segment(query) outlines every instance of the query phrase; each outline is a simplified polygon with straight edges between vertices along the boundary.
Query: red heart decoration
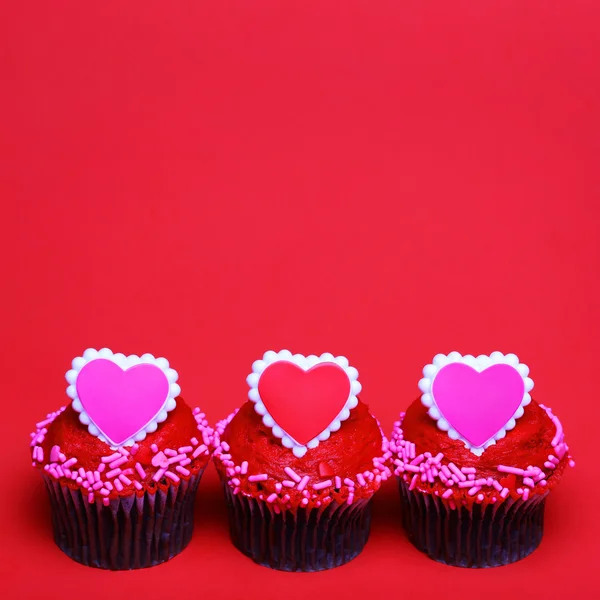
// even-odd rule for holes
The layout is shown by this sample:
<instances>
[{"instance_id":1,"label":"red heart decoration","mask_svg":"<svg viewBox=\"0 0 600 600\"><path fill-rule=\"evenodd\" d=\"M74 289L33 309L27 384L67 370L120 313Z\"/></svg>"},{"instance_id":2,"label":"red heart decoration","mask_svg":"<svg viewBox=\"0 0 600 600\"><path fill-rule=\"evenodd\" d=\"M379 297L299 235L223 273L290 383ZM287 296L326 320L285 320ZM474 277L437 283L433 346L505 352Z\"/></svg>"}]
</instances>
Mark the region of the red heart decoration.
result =
<instances>
[{"instance_id":1,"label":"red heart decoration","mask_svg":"<svg viewBox=\"0 0 600 600\"><path fill-rule=\"evenodd\" d=\"M305 371L293 363L286 361L278 361L268 366L263 372L258 383L258 389L261 400L276 423L280 427L299 444L305 445L325 430L343 409L350 395L351 387L350 381L345 371L335 363L320 363Z\"/></svg>"}]
</instances>

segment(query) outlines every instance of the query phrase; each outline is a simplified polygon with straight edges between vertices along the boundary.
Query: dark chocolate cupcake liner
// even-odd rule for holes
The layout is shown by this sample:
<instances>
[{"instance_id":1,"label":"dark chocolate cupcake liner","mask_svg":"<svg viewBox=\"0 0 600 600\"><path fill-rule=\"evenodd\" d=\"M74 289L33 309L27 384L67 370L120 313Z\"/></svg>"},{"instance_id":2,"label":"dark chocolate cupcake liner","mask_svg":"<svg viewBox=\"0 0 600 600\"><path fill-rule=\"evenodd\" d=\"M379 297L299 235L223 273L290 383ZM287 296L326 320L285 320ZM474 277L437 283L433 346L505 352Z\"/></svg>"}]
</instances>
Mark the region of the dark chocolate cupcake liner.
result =
<instances>
[{"instance_id":1,"label":"dark chocolate cupcake liner","mask_svg":"<svg viewBox=\"0 0 600 600\"><path fill-rule=\"evenodd\" d=\"M50 500L55 542L62 551L75 561L88 566L114 570L129 570L154 566L173 558L185 548L191 539L194 525L194 501L198 485L202 476L203 470L186 480L182 479L177 485L171 484L166 491L146 492L141 496L134 494L124 497L111 499L107 507L97 498L94 503L89 503L85 490L73 489L46 475L44 479Z\"/></svg>"},{"instance_id":2,"label":"dark chocolate cupcake liner","mask_svg":"<svg viewBox=\"0 0 600 600\"><path fill-rule=\"evenodd\" d=\"M403 525L413 545L434 560L449 565L470 568L485 568L511 564L528 556L539 546L543 534L545 499L547 494L533 497L525 501L508 498L500 503L484 505L475 503L471 508L461 507L452 510L444 500L437 496L409 490L409 485L399 478Z\"/></svg>"},{"instance_id":3,"label":"dark chocolate cupcake liner","mask_svg":"<svg viewBox=\"0 0 600 600\"><path fill-rule=\"evenodd\" d=\"M364 548L369 536L371 513L370 500L357 500L352 505L332 503L325 507L309 509L301 507L295 510L286 510L276 513L273 505L264 501L233 493L229 486L224 485L232 543L242 552L258 564L278 570L302 572L320 571L340 566L355 558Z\"/></svg>"}]
</instances>

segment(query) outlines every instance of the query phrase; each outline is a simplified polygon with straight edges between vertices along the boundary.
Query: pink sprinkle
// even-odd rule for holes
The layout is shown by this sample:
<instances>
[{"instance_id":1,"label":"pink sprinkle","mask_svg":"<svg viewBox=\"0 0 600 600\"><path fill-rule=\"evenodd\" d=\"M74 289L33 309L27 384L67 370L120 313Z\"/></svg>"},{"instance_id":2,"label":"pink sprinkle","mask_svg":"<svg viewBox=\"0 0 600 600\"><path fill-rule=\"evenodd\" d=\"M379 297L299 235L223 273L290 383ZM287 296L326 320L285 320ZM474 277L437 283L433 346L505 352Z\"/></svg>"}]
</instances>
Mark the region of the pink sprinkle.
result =
<instances>
[{"instance_id":1,"label":"pink sprinkle","mask_svg":"<svg viewBox=\"0 0 600 600\"><path fill-rule=\"evenodd\" d=\"M158 451L158 447L154 442L151 446L151 450L153 453L157 453Z\"/></svg>"},{"instance_id":2,"label":"pink sprinkle","mask_svg":"<svg viewBox=\"0 0 600 600\"><path fill-rule=\"evenodd\" d=\"M404 466L404 470L413 473L420 473L420 470L418 466L416 466L409 464L405 464Z\"/></svg>"},{"instance_id":3,"label":"pink sprinkle","mask_svg":"<svg viewBox=\"0 0 600 600\"><path fill-rule=\"evenodd\" d=\"M178 449L178 453L182 454L188 453L193 451L193 447L188 445L189 446L184 446Z\"/></svg>"},{"instance_id":4,"label":"pink sprinkle","mask_svg":"<svg viewBox=\"0 0 600 600\"><path fill-rule=\"evenodd\" d=\"M196 437L192 437L190 441L193 446L197 446L199 443Z\"/></svg>"},{"instance_id":5,"label":"pink sprinkle","mask_svg":"<svg viewBox=\"0 0 600 600\"><path fill-rule=\"evenodd\" d=\"M100 480L100 473L98 471L94 471L93 473L95 482L99 482Z\"/></svg>"},{"instance_id":6,"label":"pink sprinkle","mask_svg":"<svg viewBox=\"0 0 600 600\"><path fill-rule=\"evenodd\" d=\"M104 486L103 482L99 481L97 482L96 482L92 485L92 489L96 490L96 491L100 489Z\"/></svg>"},{"instance_id":7,"label":"pink sprinkle","mask_svg":"<svg viewBox=\"0 0 600 600\"><path fill-rule=\"evenodd\" d=\"M278 482L275 484L275 488L278 494L279 493L282 491L282 484Z\"/></svg>"},{"instance_id":8,"label":"pink sprinkle","mask_svg":"<svg viewBox=\"0 0 600 600\"><path fill-rule=\"evenodd\" d=\"M499 492L501 492L503 488L503 487L498 481L494 480L492 482L492 486Z\"/></svg>"},{"instance_id":9,"label":"pink sprinkle","mask_svg":"<svg viewBox=\"0 0 600 600\"><path fill-rule=\"evenodd\" d=\"M61 463L66 461L66 455L64 453L60 452L59 453L59 460ZM41 442L43 440L40 440L40 444Z\"/></svg>"},{"instance_id":10,"label":"pink sprinkle","mask_svg":"<svg viewBox=\"0 0 600 600\"><path fill-rule=\"evenodd\" d=\"M88 497L88 502L91 503L89 504L94 503L95 497L93 492L89 492Z\"/></svg>"},{"instance_id":11,"label":"pink sprinkle","mask_svg":"<svg viewBox=\"0 0 600 600\"><path fill-rule=\"evenodd\" d=\"M304 476L301 480L297 487L298 492L299 491L303 491L308 483L309 479L309 476Z\"/></svg>"},{"instance_id":12,"label":"pink sprinkle","mask_svg":"<svg viewBox=\"0 0 600 600\"><path fill-rule=\"evenodd\" d=\"M133 483L137 490L139 491L143 489L143 487L140 482L139 482L136 480L134 480Z\"/></svg>"},{"instance_id":13,"label":"pink sprinkle","mask_svg":"<svg viewBox=\"0 0 600 600\"><path fill-rule=\"evenodd\" d=\"M421 463L425 460L425 457L422 453L412 460L410 464L415 465L415 466L420 464Z\"/></svg>"},{"instance_id":14,"label":"pink sprinkle","mask_svg":"<svg viewBox=\"0 0 600 600\"><path fill-rule=\"evenodd\" d=\"M208 449L206 445L202 444L195 449L192 455L194 459L195 458L196 458L201 454L207 451Z\"/></svg>"},{"instance_id":15,"label":"pink sprinkle","mask_svg":"<svg viewBox=\"0 0 600 600\"><path fill-rule=\"evenodd\" d=\"M363 488L366 484L366 482L364 478L363 474L359 473L356 476L356 478L360 486L361 485Z\"/></svg>"},{"instance_id":16,"label":"pink sprinkle","mask_svg":"<svg viewBox=\"0 0 600 600\"><path fill-rule=\"evenodd\" d=\"M500 493L500 495L503 499L506 498L509 493L509 489L507 488L503 488L503 489Z\"/></svg>"},{"instance_id":17,"label":"pink sprinkle","mask_svg":"<svg viewBox=\"0 0 600 600\"><path fill-rule=\"evenodd\" d=\"M53 462L58 462L59 458L60 448L57 444L51 448L50 455L50 461Z\"/></svg>"},{"instance_id":18,"label":"pink sprinkle","mask_svg":"<svg viewBox=\"0 0 600 600\"><path fill-rule=\"evenodd\" d=\"M468 474L467 477L468 480L473 481L475 480L475 474Z\"/></svg>"},{"instance_id":19,"label":"pink sprinkle","mask_svg":"<svg viewBox=\"0 0 600 600\"><path fill-rule=\"evenodd\" d=\"M61 467L60 465L56 467L56 470L59 476L60 477L64 477L65 474L64 473L62 466Z\"/></svg>"},{"instance_id":20,"label":"pink sprinkle","mask_svg":"<svg viewBox=\"0 0 600 600\"><path fill-rule=\"evenodd\" d=\"M266 501L270 503L273 503L278 497L279 496L275 493L273 493L267 497Z\"/></svg>"},{"instance_id":21,"label":"pink sprinkle","mask_svg":"<svg viewBox=\"0 0 600 600\"><path fill-rule=\"evenodd\" d=\"M462 481L458 483L458 487L461 488L469 488L473 487L473 484L474 482L470 480L466 480L468 481Z\"/></svg>"},{"instance_id":22,"label":"pink sprinkle","mask_svg":"<svg viewBox=\"0 0 600 600\"><path fill-rule=\"evenodd\" d=\"M153 456L151 462L153 467L160 467L165 468L168 464L168 459L165 453L161 452L159 452Z\"/></svg>"},{"instance_id":23,"label":"pink sprinkle","mask_svg":"<svg viewBox=\"0 0 600 600\"><path fill-rule=\"evenodd\" d=\"M480 493L479 495L478 493L477 500L478 502L482 502L484 499L484 494Z\"/></svg>"},{"instance_id":24,"label":"pink sprinkle","mask_svg":"<svg viewBox=\"0 0 600 600\"><path fill-rule=\"evenodd\" d=\"M225 452L229 452L230 451L230 447L228 443L224 441L222 443L221 441L221 446Z\"/></svg>"},{"instance_id":25,"label":"pink sprinkle","mask_svg":"<svg viewBox=\"0 0 600 600\"><path fill-rule=\"evenodd\" d=\"M177 455L177 453L175 450L168 448L164 450L164 454L169 457L172 457Z\"/></svg>"},{"instance_id":26,"label":"pink sprinkle","mask_svg":"<svg viewBox=\"0 0 600 600\"><path fill-rule=\"evenodd\" d=\"M539 481L538 484L539 485L543 487L545 487L547 485L547 481L544 479L543 479Z\"/></svg>"},{"instance_id":27,"label":"pink sprinkle","mask_svg":"<svg viewBox=\"0 0 600 600\"><path fill-rule=\"evenodd\" d=\"M114 485L118 492L122 491L124 489L122 484L119 479L117 479L114 481Z\"/></svg>"},{"instance_id":28,"label":"pink sprinkle","mask_svg":"<svg viewBox=\"0 0 600 600\"><path fill-rule=\"evenodd\" d=\"M282 483L283 486L289 488L294 488L296 484L295 482L288 480L283 480Z\"/></svg>"},{"instance_id":29,"label":"pink sprinkle","mask_svg":"<svg viewBox=\"0 0 600 600\"><path fill-rule=\"evenodd\" d=\"M102 494L104 496L108 496L110 493L109 489L103 488L100 490L100 494Z\"/></svg>"},{"instance_id":30,"label":"pink sprinkle","mask_svg":"<svg viewBox=\"0 0 600 600\"><path fill-rule=\"evenodd\" d=\"M182 466L186 466L192 463L191 459L187 458L186 459L180 462L181 467Z\"/></svg>"},{"instance_id":31,"label":"pink sprinkle","mask_svg":"<svg viewBox=\"0 0 600 600\"><path fill-rule=\"evenodd\" d=\"M165 476L175 482L179 482L180 480L180 478L175 474L170 471L165 472Z\"/></svg>"},{"instance_id":32,"label":"pink sprinkle","mask_svg":"<svg viewBox=\"0 0 600 600\"><path fill-rule=\"evenodd\" d=\"M416 487L418 475L416 474L414 475L413 476L411 482L409 486L409 491L411 491Z\"/></svg>"},{"instance_id":33,"label":"pink sprinkle","mask_svg":"<svg viewBox=\"0 0 600 600\"><path fill-rule=\"evenodd\" d=\"M529 477L524 477L523 480L524 485L531 487L534 487L535 484L533 480Z\"/></svg>"},{"instance_id":34,"label":"pink sprinkle","mask_svg":"<svg viewBox=\"0 0 600 600\"><path fill-rule=\"evenodd\" d=\"M106 473L106 477L109 479L110 479L119 475L122 471L120 468L116 468L116 469L111 470Z\"/></svg>"},{"instance_id":35,"label":"pink sprinkle","mask_svg":"<svg viewBox=\"0 0 600 600\"><path fill-rule=\"evenodd\" d=\"M142 466L139 462L136 462L135 467L135 468L141 479L145 479L146 478L146 474Z\"/></svg>"},{"instance_id":36,"label":"pink sprinkle","mask_svg":"<svg viewBox=\"0 0 600 600\"><path fill-rule=\"evenodd\" d=\"M472 467L462 467L460 470L465 474L476 474L476 469Z\"/></svg>"},{"instance_id":37,"label":"pink sprinkle","mask_svg":"<svg viewBox=\"0 0 600 600\"><path fill-rule=\"evenodd\" d=\"M465 475L458 468L454 463L450 463L449 462L448 467L452 473L457 476L459 481L464 481L467 479Z\"/></svg>"},{"instance_id":38,"label":"pink sprinkle","mask_svg":"<svg viewBox=\"0 0 600 600\"><path fill-rule=\"evenodd\" d=\"M129 456L129 451L124 447L119 447L118 450L119 453L124 456Z\"/></svg>"},{"instance_id":39,"label":"pink sprinkle","mask_svg":"<svg viewBox=\"0 0 600 600\"><path fill-rule=\"evenodd\" d=\"M240 473L243 475L247 474L248 468L248 461L243 461L241 464L241 465Z\"/></svg>"},{"instance_id":40,"label":"pink sprinkle","mask_svg":"<svg viewBox=\"0 0 600 600\"><path fill-rule=\"evenodd\" d=\"M325 489L331 486L332 485L332 481L331 480L327 480L317 483L312 486L314 490L320 490Z\"/></svg>"},{"instance_id":41,"label":"pink sprinkle","mask_svg":"<svg viewBox=\"0 0 600 600\"><path fill-rule=\"evenodd\" d=\"M86 471L82 468L84 467L80 467L78 470L80 477L85 478L86 478Z\"/></svg>"},{"instance_id":42,"label":"pink sprinkle","mask_svg":"<svg viewBox=\"0 0 600 600\"><path fill-rule=\"evenodd\" d=\"M176 471L180 473L186 477L190 475L190 471L187 469L178 465L175 467Z\"/></svg>"},{"instance_id":43,"label":"pink sprinkle","mask_svg":"<svg viewBox=\"0 0 600 600\"><path fill-rule=\"evenodd\" d=\"M181 454L179 454L168 459L168 463L171 464L177 463L185 459L186 457L187 456L183 453Z\"/></svg>"},{"instance_id":44,"label":"pink sprinkle","mask_svg":"<svg viewBox=\"0 0 600 600\"><path fill-rule=\"evenodd\" d=\"M339 476L335 476L335 487L336 489L340 489L342 486L342 481L340 477Z\"/></svg>"},{"instance_id":45,"label":"pink sprinkle","mask_svg":"<svg viewBox=\"0 0 600 600\"><path fill-rule=\"evenodd\" d=\"M131 455L133 456L137 453L139 449L139 445L136 443L135 442L131 448Z\"/></svg>"},{"instance_id":46,"label":"pink sprinkle","mask_svg":"<svg viewBox=\"0 0 600 600\"><path fill-rule=\"evenodd\" d=\"M90 485L93 485L95 483L95 479L93 474L91 471L87 471L85 474L88 482L89 482Z\"/></svg>"},{"instance_id":47,"label":"pink sprinkle","mask_svg":"<svg viewBox=\"0 0 600 600\"><path fill-rule=\"evenodd\" d=\"M301 502L302 507L303 506L307 506L309 502L310 501L306 498L303 498Z\"/></svg>"},{"instance_id":48,"label":"pink sprinkle","mask_svg":"<svg viewBox=\"0 0 600 600\"><path fill-rule=\"evenodd\" d=\"M104 463L108 463L112 462L117 459L121 458L122 456L119 452L115 452L115 453L109 456L102 457L101 461Z\"/></svg>"},{"instance_id":49,"label":"pink sprinkle","mask_svg":"<svg viewBox=\"0 0 600 600\"><path fill-rule=\"evenodd\" d=\"M40 422L36 424L36 429L40 430L41 429L45 426L49 424L54 420L52 419L47 419L45 420Z\"/></svg>"},{"instance_id":50,"label":"pink sprinkle","mask_svg":"<svg viewBox=\"0 0 600 600\"><path fill-rule=\"evenodd\" d=\"M132 482L131 481L126 475L120 473L119 478L124 485L131 485Z\"/></svg>"},{"instance_id":51,"label":"pink sprinkle","mask_svg":"<svg viewBox=\"0 0 600 600\"><path fill-rule=\"evenodd\" d=\"M475 486L470 489L469 488L468 495L471 496L472 496L479 492L481 489L481 487L479 486Z\"/></svg>"},{"instance_id":52,"label":"pink sprinkle","mask_svg":"<svg viewBox=\"0 0 600 600\"><path fill-rule=\"evenodd\" d=\"M475 485L481 486L488 485L487 480L486 478L481 478L474 481L474 485Z\"/></svg>"},{"instance_id":53,"label":"pink sprinkle","mask_svg":"<svg viewBox=\"0 0 600 600\"><path fill-rule=\"evenodd\" d=\"M355 485L354 481L348 478L345 478L343 483L349 487L354 488L355 486Z\"/></svg>"},{"instance_id":54,"label":"pink sprinkle","mask_svg":"<svg viewBox=\"0 0 600 600\"><path fill-rule=\"evenodd\" d=\"M524 470L522 469L512 467L508 466L500 465L497 467L498 471L522 476L524 474Z\"/></svg>"},{"instance_id":55,"label":"pink sprinkle","mask_svg":"<svg viewBox=\"0 0 600 600\"><path fill-rule=\"evenodd\" d=\"M231 482L234 486L240 486L241 484L240 480L237 478L233 478L232 477Z\"/></svg>"},{"instance_id":56,"label":"pink sprinkle","mask_svg":"<svg viewBox=\"0 0 600 600\"><path fill-rule=\"evenodd\" d=\"M447 499L453 495L453 491L452 489L448 489L442 494L442 498Z\"/></svg>"},{"instance_id":57,"label":"pink sprinkle","mask_svg":"<svg viewBox=\"0 0 600 600\"><path fill-rule=\"evenodd\" d=\"M451 476L452 476L450 471L446 465L442 465L441 467L441 471L447 478L451 478Z\"/></svg>"},{"instance_id":58,"label":"pink sprinkle","mask_svg":"<svg viewBox=\"0 0 600 600\"><path fill-rule=\"evenodd\" d=\"M265 481L269 478L267 474L260 474L258 475L252 475L248 477L248 481L251 482L258 482Z\"/></svg>"},{"instance_id":59,"label":"pink sprinkle","mask_svg":"<svg viewBox=\"0 0 600 600\"><path fill-rule=\"evenodd\" d=\"M109 468L113 469L119 467L123 464L127 462L128 462L129 458L125 456L121 456L120 458L109 463Z\"/></svg>"},{"instance_id":60,"label":"pink sprinkle","mask_svg":"<svg viewBox=\"0 0 600 600\"><path fill-rule=\"evenodd\" d=\"M570 459L568 464L569 464L570 467L573 468L575 467L575 461L572 459Z\"/></svg>"},{"instance_id":61,"label":"pink sprinkle","mask_svg":"<svg viewBox=\"0 0 600 600\"><path fill-rule=\"evenodd\" d=\"M556 464L558 464L560 462L558 458L553 455L549 455L548 458L548 460Z\"/></svg>"},{"instance_id":62,"label":"pink sprinkle","mask_svg":"<svg viewBox=\"0 0 600 600\"><path fill-rule=\"evenodd\" d=\"M104 486L110 491L114 490L113 489L113 485L110 481L106 481L105 483L104 481Z\"/></svg>"},{"instance_id":63,"label":"pink sprinkle","mask_svg":"<svg viewBox=\"0 0 600 600\"><path fill-rule=\"evenodd\" d=\"M544 464L545 467L549 469L554 470L555 468L555 464L551 462L547 461Z\"/></svg>"},{"instance_id":64,"label":"pink sprinkle","mask_svg":"<svg viewBox=\"0 0 600 600\"><path fill-rule=\"evenodd\" d=\"M101 462L98 466L96 470L100 473L104 472L105 468L106 468L106 464Z\"/></svg>"},{"instance_id":65,"label":"pink sprinkle","mask_svg":"<svg viewBox=\"0 0 600 600\"><path fill-rule=\"evenodd\" d=\"M301 477L294 472L294 470L289 467L285 467L284 472L293 480L297 483L301 482Z\"/></svg>"}]
</instances>

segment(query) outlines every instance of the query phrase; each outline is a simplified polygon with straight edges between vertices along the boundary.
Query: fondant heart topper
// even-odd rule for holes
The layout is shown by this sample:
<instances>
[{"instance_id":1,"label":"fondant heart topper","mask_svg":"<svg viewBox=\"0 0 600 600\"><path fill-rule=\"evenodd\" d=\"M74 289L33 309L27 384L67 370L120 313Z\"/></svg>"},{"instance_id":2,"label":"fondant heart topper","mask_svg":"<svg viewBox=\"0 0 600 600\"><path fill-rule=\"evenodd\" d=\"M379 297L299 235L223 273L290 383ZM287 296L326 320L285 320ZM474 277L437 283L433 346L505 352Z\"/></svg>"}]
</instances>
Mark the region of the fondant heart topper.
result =
<instances>
[{"instance_id":1,"label":"fondant heart topper","mask_svg":"<svg viewBox=\"0 0 600 600\"><path fill-rule=\"evenodd\" d=\"M107 348L96 350L91 348L72 361L72 369L66 372L67 394L72 400L72 407L79 413L79 420L88 427L89 433L113 447L130 446L146 437L147 433L154 432L176 406L176 398L180 393L180 386L176 383L178 375L165 358L156 358L150 354L126 356L120 353L115 354Z\"/></svg>"},{"instance_id":2,"label":"fondant heart topper","mask_svg":"<svg viewBox=\"0 0 600 600\"><path fill-rule=\"evenodd\" d=\"M422 392L421 401L428 409L429 416L435 420L439 429L446 431L451 439L460 439L470 451L479 456L489 447L505 436L507 432L515 427L517 421L524 413L524 407L532 401L529 393L533 387L533 382L529 377L529 368L519 362L517 355L494 352L489 355L473 356L452 352L447 355L439 354L423 370L424 377L419 382L419 387Z\"/></svg>"},{"instance_id":3,"label":"fondant heart topper","mask_svg":"<svg viewBox=\"0 0 600 600\"><path fill-rule=\"evenodd\" d=\"M266 352L261 360L254 361L251 373L246 379L250 389L248 395L250 400L255 403L255 410L262 418L264 424L271 429L274 436L280 439L283 446L292 450L295 456L302 457L310 449L316 448L320 442L329 438L332 433L340 429L342 422L348 419L351 411L358 403L357 396L362 389L358 379L358 371L349 365L348 360L341 356L335 357L329 353L306 356L283 350L277 353L273 351Z\"/></svg>"}]
</instances>

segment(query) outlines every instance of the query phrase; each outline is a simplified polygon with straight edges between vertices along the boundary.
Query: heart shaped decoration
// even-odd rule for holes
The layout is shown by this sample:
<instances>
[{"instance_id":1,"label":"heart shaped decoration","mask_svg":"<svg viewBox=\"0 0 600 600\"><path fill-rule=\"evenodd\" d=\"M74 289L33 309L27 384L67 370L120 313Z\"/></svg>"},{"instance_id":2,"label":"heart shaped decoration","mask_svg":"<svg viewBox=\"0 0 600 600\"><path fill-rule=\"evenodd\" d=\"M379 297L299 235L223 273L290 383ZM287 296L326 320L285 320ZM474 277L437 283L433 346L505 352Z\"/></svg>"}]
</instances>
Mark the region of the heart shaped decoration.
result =
<instances>
[{"instance_id":1,"label":"heart shaped decoration","mask_svg":"<svg viewBox=\"0 0 600 600\"><path fill-rule=\"evenodd\" d=\"M134 355L126 357L122 354L113 354L108 348L99 351L89 349L73 361L73 368L65 375L68 382L67 394L73 399L72 406L79 414L80 421L87 426L90 433L115 448L143 440L147 433L155 431L160 423L166 420L168 413L175 408L180 389L176 383L178 376L165 359L146 354L140 357Z\"/></svg>"},{"instance_id":2,"label":"heart shaped decoration","mask_svg":"<svg viewBox=\"0 0 600 600\"><path fill-rule=\"evenodd\" d=\"M348 418L352 409L358 404L357 394L361 391L357 370L349 366L347 359L329 354L305 356L283 350L278 353L270 351L253 364L253 372L246 378L250 388L249 397L255 404L255 409L276 437L281 439L284 446L291 449L296 456L300 457L340 428L342 422Z\"/></svg>"},{"instance_id":3,"label":"heart shaped decoration","mask_svg":"<svg viewBox=\"0 0 600 600\"><path fill-rule=\"evenodd\" d=\"M534 383L528 376L529 368L521 363L514 354L505 355L499 352L476 357L469 355L462 357L457 351L446 356L440 354L435 357L432 364L426 366L423 371L424 377L418 384L423 394L421 400L429 410L429 415L436 420L439 428L447 432L452 439L461 439L474 454L479 455L488 447L506 435L507 431L514 428L517 419L523 415L524 408L531 400L530 392Z\"/></svg>"}]
</instances>

